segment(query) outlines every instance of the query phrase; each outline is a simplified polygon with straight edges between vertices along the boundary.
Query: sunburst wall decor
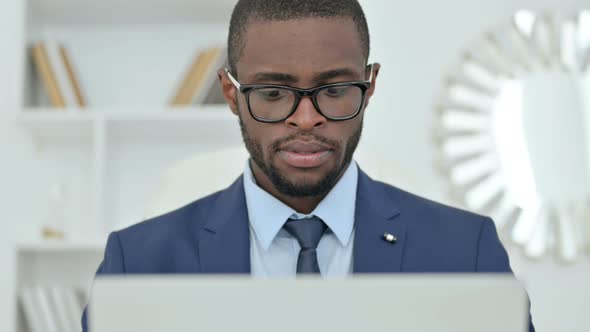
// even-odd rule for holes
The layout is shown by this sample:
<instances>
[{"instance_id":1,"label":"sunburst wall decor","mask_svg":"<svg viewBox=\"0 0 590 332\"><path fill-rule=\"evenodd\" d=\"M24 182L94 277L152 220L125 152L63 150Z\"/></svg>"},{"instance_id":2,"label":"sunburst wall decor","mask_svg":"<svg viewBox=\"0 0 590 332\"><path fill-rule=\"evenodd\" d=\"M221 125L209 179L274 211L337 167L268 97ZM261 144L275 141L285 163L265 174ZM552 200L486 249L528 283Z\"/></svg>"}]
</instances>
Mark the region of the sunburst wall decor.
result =
<instances>
[{"instance_id":1,"label":"sunburst wall decor","mask_svg":"<svg viewBox=\"0 0 590 332\"><path fill-rule=\"evenodd\" d=\"M437 105L437 139L442 165L453 187L470 209L493 217L504 239L520 245L528 256L537 258L553 253L569 263L590 253L590 11L584 10L570 16L553 13L538 13L522 10L493 31L486 34L468 49L446 83L441 101Z\"/></svg>"}]
</instances>

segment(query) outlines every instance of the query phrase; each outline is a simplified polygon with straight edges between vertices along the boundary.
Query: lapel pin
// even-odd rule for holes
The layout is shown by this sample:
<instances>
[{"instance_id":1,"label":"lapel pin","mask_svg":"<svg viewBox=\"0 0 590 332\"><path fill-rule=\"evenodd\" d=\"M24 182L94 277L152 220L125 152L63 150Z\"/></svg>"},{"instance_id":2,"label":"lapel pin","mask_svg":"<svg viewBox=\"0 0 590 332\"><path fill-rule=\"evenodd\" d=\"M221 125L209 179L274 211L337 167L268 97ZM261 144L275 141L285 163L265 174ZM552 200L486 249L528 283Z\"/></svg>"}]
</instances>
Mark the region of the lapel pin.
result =
<instances>
[{"instance_id":1,"label":"lapel pin","mask_svg":"<svg viewBox=\"0 0 590 332\"><path fill-rule=\"evenodd\" d=\"M384 236L384 238L387 242L392 243L396 243L397 239L395 236L389 233L385 233Z\"/></svg>"}]
</instances>

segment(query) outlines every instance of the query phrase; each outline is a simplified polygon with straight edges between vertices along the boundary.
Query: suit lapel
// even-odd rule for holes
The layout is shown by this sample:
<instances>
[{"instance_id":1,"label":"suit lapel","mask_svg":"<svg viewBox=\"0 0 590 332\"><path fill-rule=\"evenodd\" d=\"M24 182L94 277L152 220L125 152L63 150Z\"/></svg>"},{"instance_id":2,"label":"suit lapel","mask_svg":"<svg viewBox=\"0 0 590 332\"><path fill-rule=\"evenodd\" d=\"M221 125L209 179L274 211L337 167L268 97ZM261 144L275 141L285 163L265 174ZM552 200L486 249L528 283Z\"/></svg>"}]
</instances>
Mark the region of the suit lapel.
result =
<instances>
[{"instance_id":1,"label":"suit lapel","mask_svg":"<svg viewBox=\"0 0 590 332\"><path fill-rule=\"evenodd\" d=\"M250 273L250 253L249 226L247 209L243 185L243 179L241 175L230 187L219 194L213 202L205 221L199 231L199 239L198 243L201 273Z\"/></svg>"},{"instance_id":2,"label":"suit lapel","mask_svg":"<svg viewBox=\"0 0 590 332\"><path fill-rule=\"evenodd\" d=\"M406 239L406 226L399 217L400 212L386 191L383 185L372 180L364 172L359 171L356 206L355 211L355 225L354 248L353 269L354 273L370 273L397 272L401 271L402 258ZM394 235L398 240L394 243L388 242L383 238L386 233Z\"/></svg>"}]
</instances>

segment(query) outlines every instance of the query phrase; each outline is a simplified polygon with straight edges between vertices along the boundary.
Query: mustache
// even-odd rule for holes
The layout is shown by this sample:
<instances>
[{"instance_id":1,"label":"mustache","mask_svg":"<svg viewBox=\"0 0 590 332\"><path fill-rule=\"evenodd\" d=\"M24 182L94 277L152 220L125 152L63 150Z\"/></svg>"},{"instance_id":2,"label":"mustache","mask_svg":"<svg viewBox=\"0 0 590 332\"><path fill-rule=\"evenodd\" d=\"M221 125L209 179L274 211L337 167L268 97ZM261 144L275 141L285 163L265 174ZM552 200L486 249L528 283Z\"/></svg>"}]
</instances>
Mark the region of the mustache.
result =
<instances>
[{"instance_id":1,"label":"mustache","mask_svg":"<svg viewBox=\"0 0 590 332\"><path fill-rule=\"evenodd\" d=\"M337 149L339 147L339 143L337 141L331 140L322 136L311 134L298 133L291 135L278 139L269 146L269 151L276 152L280 150L280 147L292 141L298 140L299 141L313 141L318 142L327 146L333 149Z\"/></svg>"}]
</instances>

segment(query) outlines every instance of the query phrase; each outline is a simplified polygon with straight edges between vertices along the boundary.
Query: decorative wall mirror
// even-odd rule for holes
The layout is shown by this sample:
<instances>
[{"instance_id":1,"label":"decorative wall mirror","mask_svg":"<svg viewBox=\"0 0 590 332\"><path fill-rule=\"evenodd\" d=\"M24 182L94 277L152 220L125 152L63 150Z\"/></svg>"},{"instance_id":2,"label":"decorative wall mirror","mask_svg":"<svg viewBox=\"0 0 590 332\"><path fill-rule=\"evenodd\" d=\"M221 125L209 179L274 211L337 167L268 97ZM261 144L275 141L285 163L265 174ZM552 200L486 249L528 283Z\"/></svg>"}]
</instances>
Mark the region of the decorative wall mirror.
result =
<instances>
[{"instance_id":1,"label":"decorative wall mirror","mask_svg":"<svg viewBox=\"0 0 590 332\"><path fill-rule=\"evenodd\" d=\"M523 9L492 32L487 33L466 51L458 66L453 70L444 90L444 96L438 105L437 134L442 164L453 187L470 209L492 216L505 238L521 246L525 254L535 259L552 253L569 262L590 254L590 11L585 10L569 16L552 13L534 13Z\"/></svg>"}]
</instances>

